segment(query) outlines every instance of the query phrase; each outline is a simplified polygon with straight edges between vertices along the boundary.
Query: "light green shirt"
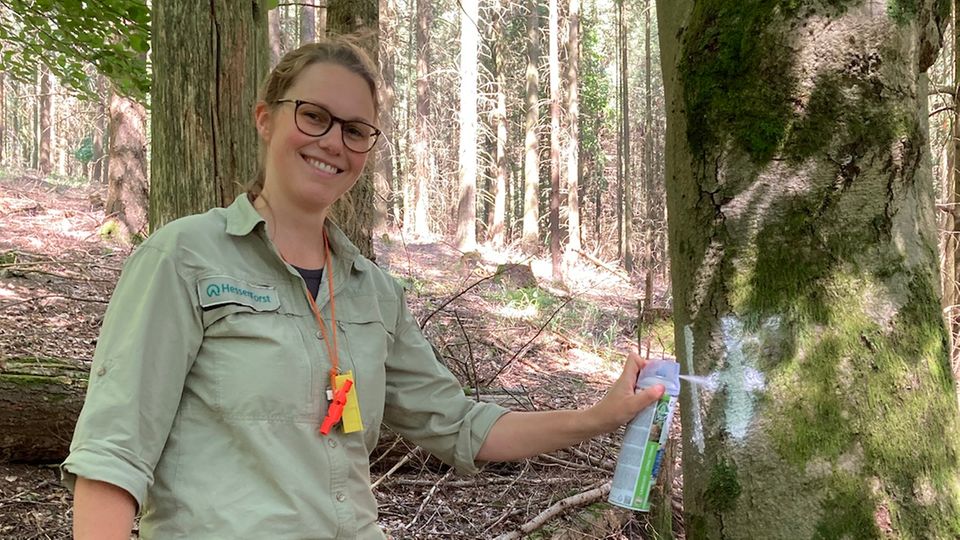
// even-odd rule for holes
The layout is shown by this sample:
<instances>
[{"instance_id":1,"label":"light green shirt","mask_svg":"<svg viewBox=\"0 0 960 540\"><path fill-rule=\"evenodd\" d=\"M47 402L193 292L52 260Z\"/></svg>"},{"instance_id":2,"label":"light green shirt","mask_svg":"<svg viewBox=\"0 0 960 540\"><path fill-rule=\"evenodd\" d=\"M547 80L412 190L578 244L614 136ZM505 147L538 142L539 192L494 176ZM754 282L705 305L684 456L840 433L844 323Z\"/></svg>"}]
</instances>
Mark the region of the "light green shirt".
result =
<instances>
[{"instance_id":1,"label":"light green shirt","mask_svg":"<svg viewBox=\"0 0 960 540\"><path fill-rule=\"evenodd\" d=\"M157 231L129 257L106 314L91 371L88 393L68 456L62 467L65 484L72 489L77 475L114 484L131 492L142 509L141 537L149 539L261 539L384 538L377 524L376 502L370 490L369 455L377 443L381 422L460 470L475 472L474 458L493 424L507 409L467 399L455 378L436 358L403 300L401 288L390 276L361 255L337 227L329 224L340 369L354 371L364 431L344 435L338 426L326 437L317 432L326 411L330 361L296 269L284 263L267 236L263 220L244 195L229 207L178 220ZM316 299L330 329L330 301L325 280Z\"/></svg>"}]
</instances>

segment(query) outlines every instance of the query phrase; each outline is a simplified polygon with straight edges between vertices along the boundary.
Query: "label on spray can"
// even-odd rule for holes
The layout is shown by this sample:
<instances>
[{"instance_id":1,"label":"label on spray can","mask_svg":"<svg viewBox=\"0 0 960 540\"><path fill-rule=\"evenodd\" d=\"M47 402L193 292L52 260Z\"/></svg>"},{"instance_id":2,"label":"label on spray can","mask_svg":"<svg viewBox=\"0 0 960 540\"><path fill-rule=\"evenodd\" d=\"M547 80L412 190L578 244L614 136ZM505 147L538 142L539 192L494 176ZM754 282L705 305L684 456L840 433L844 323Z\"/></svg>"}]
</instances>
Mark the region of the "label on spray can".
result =
<instances>
[{"instance_id":1,"label":"label on spray can","mask_svg":"<svg viewBox=\"0 0 960 540\"><path fill-rule=\"evenodd\" d=\"M613 504L633 510L650 511L650 493L660 470L680 387L679 364L673 361L657 360L647 364L638 376L637 389L641 390L657 384L663 384L666 390L660 399L641 411L627 427L618 459L608 500Z\"/></svg>"}]
</instances>

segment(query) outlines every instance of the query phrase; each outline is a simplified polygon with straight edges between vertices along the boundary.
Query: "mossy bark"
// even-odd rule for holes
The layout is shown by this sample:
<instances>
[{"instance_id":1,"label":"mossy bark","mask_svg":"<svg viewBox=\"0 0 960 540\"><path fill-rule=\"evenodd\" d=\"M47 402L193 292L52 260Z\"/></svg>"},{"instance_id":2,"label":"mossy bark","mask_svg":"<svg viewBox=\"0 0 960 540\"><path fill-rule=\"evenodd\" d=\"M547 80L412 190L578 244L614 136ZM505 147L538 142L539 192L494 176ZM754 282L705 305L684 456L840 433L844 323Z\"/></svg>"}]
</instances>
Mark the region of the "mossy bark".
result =
<instances>
[{"instance_id":1,"label":"mossy bark","mask_svg":"<svg viewBox=\"0 0 960 540\"><path fill-rule=\"evenodd\" d=\"M686 0L658 5L667 109L667 193L678 356L686 371L710 377L708 386L682 390L684 499L688 538L960 538L960 419L940 306L933 197L927 142L925 73L939 50L949 4L943 1L896 2L763 0Z\"/></svg>"},{"instance_id":2,"label":"mossy bark","mask_svg":"<svg viewBox=\"0 0 960 540\"><path fill-rule=\"evenodd\" d=\"M72 362L46 358L6 359L0 366L0 462L55 462L63 459L67 454L74 427L84 400L87 377L86 369Z\"/></svg>"}]
</instances>

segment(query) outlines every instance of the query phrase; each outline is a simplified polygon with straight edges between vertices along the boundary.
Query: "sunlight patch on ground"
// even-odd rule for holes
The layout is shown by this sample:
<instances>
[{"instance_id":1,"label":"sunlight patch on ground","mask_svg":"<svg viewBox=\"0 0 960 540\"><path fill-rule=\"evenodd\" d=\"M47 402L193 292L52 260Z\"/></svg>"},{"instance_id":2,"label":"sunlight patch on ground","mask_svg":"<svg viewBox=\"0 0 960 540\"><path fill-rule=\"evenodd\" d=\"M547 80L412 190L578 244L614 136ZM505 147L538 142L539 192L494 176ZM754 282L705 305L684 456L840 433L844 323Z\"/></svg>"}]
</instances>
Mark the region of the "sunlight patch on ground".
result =
<instances>
[{"instance_id":1,"label":"sunlight patch on ground","mask_svg":"<svg viewBox=\"0 0 960 540\"><path fill-rule=\"evenodd\" d=\"M9 299L18 299L21 297L13 289L0 285L0 298Z\"/></svg>"},{"instance_id":2,"label":"sunlight patch on ground","mask_svg":"<svg viewBox=\"0 0 960 540\"><path fill-rule=\"evenodd\" d=\"M620 374L620 366L614 364L607 359L599 355L589 351L577 348L574 348L567 351L568 357L568 368L573 371L580 373L596 375L602 374L611 379L615 379Z\"/></svg>"},{"instance_id":3,"label":"sunlight patch on ground","mask_svg":"<svg viewBox=\"0 0 960 540\"><path fill-rule=\"evenodd\" d=\"M539 317L539 311L535 305L528 305L522 308L519 308L513 305L506 305L499 307L496 311L497 315L505 318L517 320L522 319L533 319Z\"/></svg>"}]
</instances>

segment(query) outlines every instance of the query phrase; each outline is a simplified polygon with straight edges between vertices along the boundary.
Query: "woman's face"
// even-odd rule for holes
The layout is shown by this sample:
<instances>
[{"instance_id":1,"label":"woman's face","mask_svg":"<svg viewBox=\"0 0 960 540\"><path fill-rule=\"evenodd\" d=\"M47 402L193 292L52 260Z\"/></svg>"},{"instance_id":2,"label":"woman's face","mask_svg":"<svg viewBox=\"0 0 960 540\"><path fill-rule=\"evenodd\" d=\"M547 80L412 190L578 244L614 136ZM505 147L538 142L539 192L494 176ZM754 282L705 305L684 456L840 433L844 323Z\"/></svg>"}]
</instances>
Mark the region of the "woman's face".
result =
<instances>
[{"instance_id":1,"label":"woman's face","mask_svg":"<svg viewBox=\"0 0 960 540\"><path fill-rule=\"evenodd\" d=\"M351 151L343 143L342 124L335 121L327 133L319 137L310 136L300 131L295 122L295 100L309 101L326 109L334 116L347 121L357 120L375 125L374 101L367 82L360 76L340 65L331 63L316 63L305 68L281 98L290 101L269 106L260 102L256 108L256 123L259 134L266 145L264 193L269 200L281 198L286 202L310 211L324 211L354 185L362 171L368 154Z\"/></svg>"}]
</instances>

